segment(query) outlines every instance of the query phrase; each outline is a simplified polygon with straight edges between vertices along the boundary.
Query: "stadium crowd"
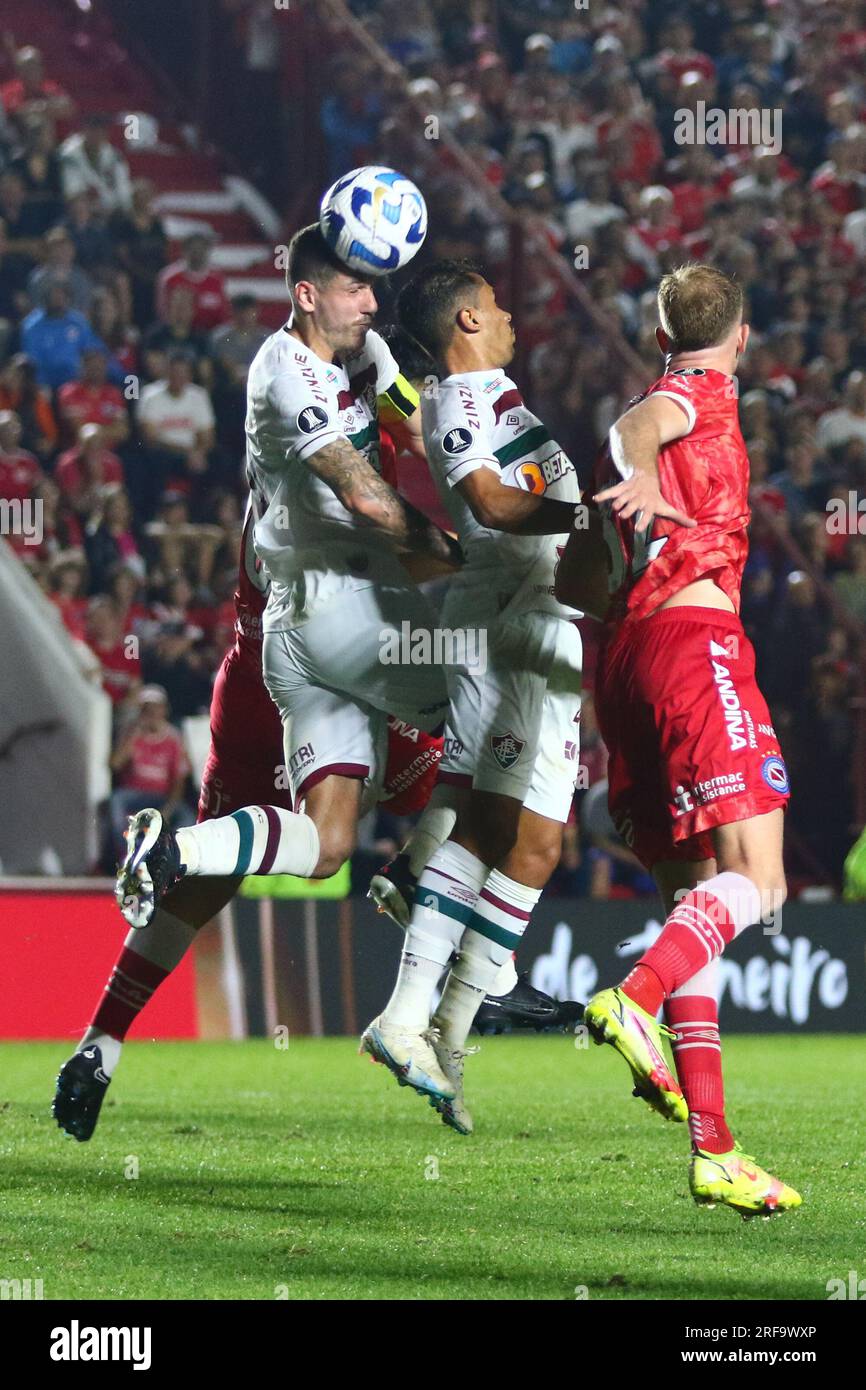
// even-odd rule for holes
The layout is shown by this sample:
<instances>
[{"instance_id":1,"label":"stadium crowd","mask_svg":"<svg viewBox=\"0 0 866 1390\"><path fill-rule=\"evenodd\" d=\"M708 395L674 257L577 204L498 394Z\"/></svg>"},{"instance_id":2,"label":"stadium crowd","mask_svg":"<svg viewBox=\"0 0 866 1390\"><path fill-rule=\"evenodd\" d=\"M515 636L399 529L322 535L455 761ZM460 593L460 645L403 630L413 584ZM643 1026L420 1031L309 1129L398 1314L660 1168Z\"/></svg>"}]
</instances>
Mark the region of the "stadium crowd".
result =
<instances>
[{"instance_id":1,"label":"stadium crowd","mask_svg":"<svg viewBox=\"0 0 866 1390\"><path fill-rule=\"evenodd\" d=\"M745 287L754 335L740 372L741 416L759 500L744 591L744 615L791 768L795 792L790 819L805 849L804 875L836 875L853 836L852 701L859 655L856 622L866 623L866 537L852 528L850 499L866 488L866 5L814 0L697 0L681 13L647 3L579 7L565 0L353 0L351 7L377 41L409 71L411 99L351 42L335 45L320 116L328 164L321 181L370 160L392 164L418 180L430 204L431 230L423 255L478 255L505 286L511 246L499 197L527 217L518 315L526 395L589 480L595 450L627 397L658 374L653 287L665 269L697 256L735 272ZM265 334L251 297L228 300L206 234L191 235L175 261L148 182L132 179L108 117L81 116L32 47L19 47L0 85L0 498L42 502L42 541L8 537L103 683L117 710L115 823L135 792L163 798L180 812L193 795L172 725L207 710L214 673L231 638L243 489L241 461L245 372ZM780 144L677 144L675 112L715 106L784 112ZM647 885L597 825L588 856L575 826L553 888L604 895L616 882L639 891ZM643 375L621 365L537 250L538 239L569 264L643 366ZM604 755L587 701L583 737L593 784L604 776ZM472 160L478 178L468 182L440 134L451 136ZM847 525L828 527L827 504L847 508ZM400 829L383 820L375 832L387 843Z\"/></svg>"},{"instance_id":2,"label":"stadium crowd","mask_svg":"<svg viewBox=\"0 0 866 1390\"><path fill-rule=\"evenodd\" d=\"M741 422L751 461L755 513L742 613L788 759L794 791L788 820L801 845L800 869L837 874L851 837L855 811L852 707L866 635L866 509L855 511L866 486L866 5L855 0L697 0L682 9L648 3L577 5L571 0L351 0L351 7L377 42L409 72L411 98L375 78L354 47L336 55L322 114L331 171L378 158L417 178L430 204L431 229L423 255L484 255L517 313L526 395L589 480L596 451L624 402L659 375L654 288L661 274L691 258L709 261L737 275L745 291L752 338L739 370ZM564 259L640 361L642 373L624 365L566 292L540 249L540 241ZM726 144L701 138L703 112L754 112L748 131L732 126ZM509 273L511 246L500 198L517 211L525 228L518 305ZM477 177L468 181L450 151L449 137L469 155ZM698 139L678 143L690 112Z\"/></svg>"}]
</instances>

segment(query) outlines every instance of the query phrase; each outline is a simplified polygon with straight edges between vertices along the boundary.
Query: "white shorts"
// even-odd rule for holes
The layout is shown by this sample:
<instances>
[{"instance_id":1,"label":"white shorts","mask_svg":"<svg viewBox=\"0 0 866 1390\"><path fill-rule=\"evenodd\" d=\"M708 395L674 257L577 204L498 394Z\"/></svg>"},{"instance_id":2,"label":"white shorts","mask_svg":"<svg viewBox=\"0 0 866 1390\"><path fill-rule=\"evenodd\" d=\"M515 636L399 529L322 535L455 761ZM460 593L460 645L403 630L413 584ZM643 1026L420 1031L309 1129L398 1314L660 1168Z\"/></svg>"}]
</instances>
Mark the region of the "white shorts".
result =
<instances>
[{"instance_id":1,"label":"white shorts","mask_svg":"<svg viewBox=\"0 0 866 1390\"><path fill-rule=\"evenodd\" d=\"M331 774L357 777L376 787L384 780L387 745L387 719L390 714L429 733L441 726L448 709L447 687L442 666L394 660L394 645L387 636L408 622L413 632L432 629L438 619L424 596L414 588L371 586L345 594L297 628L264 633L262 675L283 722L286 768L296 805L313 786Z\"/></svg>"},{"instance_id":2,"label":"white shorts","mask_svg":"<svg viewBox=\"0 0 866 1390\"><path fill-rule=\"evenodd\" d=\"M485 672L448 668L450 706L439 778L443 782L514 797L531 811L563 823L568 820L579 768L579 727L582 644L578 629L569 621L537 612L492 622L488 630L487 666Z\"/></svg>"}]
</instances>

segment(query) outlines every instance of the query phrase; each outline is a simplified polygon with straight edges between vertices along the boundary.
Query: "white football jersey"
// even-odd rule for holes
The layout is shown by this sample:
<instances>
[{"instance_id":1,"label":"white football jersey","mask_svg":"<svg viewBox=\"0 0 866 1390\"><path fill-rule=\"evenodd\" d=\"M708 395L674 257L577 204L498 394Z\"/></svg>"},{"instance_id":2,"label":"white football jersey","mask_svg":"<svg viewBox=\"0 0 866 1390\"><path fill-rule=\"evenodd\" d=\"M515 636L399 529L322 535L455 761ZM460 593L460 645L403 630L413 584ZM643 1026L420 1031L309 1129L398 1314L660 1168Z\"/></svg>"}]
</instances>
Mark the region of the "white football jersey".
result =
<instances>
[{"instance_id":1,"label":"white football jersey","mask_svg":"<svg viewBox=\"0 0 866 1390\"><path fill-rule=\"evenodd\" d=\"M307 462L318 450L343 436L379 471L379 441L377 397L393 385L399 369L382 337L370 330L362 351L344 364L324 362L284 327L266 339L250 366L247 389L246 440L247 474L255 516L254 544L272 585L262 627L265 632L296 627L342 590L363 587L376 580L404 584L408 581L389 538L359 524L330 488L311 471Z\"/></svg>"},{"instance_id":2,"label":"white football jersey","mask_svg":"<svg viewBox=\"0 0 866 1390\"><path fill-rule=\"evenodd\" d=\"M554 569L567 536L517 536L481 526L455 485L472 472L485 466L496 472L504 484L577 505L581 496L575 467L535 414L527 408L517 387L499 368L450 376L440 382L434 398L422 397L422 423L428 463L466 555L466 565L454 584L468 594L475 588L497 593L499 610L511 613L538 611L569 618L576 614L554 598Z\"/></svg>"}]
</instances>

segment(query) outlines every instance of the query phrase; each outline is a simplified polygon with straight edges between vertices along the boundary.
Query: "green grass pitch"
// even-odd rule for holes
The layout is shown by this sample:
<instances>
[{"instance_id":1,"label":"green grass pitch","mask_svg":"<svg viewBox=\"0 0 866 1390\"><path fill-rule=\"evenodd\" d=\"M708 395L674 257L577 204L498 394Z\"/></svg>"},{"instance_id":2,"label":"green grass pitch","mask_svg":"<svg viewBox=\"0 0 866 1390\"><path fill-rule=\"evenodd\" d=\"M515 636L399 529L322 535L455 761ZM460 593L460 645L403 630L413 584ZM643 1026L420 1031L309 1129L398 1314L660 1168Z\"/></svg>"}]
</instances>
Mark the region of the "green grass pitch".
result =
<instances>
[{"instance_id":1,"label":"green grass pitch","mask_svg":"<svg viewBox=\"0 0 866 1390\"><path fill-rule=\"evenodd\" d=\"M80 1145L60 1134L49 1112L55 1073L68 1052L61 1044L0 1044L0 1278L42 1279L45 1299L633 1299L825 1299L827 1280L866 1270L866 1159L861 1131L866 1037L736 1037L726 1042L729 1113L746 1150L803 1192L803 1209L769 1221L744 1221L729 1210L698 1210L688 1197L686 1128L667 1124L628 1094L626 1066L606 1049L577 1049L571 1036L490 1038L467 1064L467 1098L475 1114L476 1134L465 1139L446 1129L423 1100L357 1054L352 1039L294 1040L282 1051L271 1042L127 1045L93 1140Z\"/></svg>"}]
</instances>

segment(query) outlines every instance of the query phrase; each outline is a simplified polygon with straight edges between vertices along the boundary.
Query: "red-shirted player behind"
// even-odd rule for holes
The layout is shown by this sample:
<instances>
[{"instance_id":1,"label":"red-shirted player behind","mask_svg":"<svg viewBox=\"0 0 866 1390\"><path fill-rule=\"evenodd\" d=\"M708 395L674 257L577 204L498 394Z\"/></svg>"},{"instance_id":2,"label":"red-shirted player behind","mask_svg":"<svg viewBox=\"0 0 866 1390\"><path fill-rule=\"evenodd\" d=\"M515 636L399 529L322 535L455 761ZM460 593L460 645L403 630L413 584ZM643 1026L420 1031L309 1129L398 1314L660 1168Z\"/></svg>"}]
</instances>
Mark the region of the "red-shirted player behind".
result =
<instances>
[{"instance_id":1,"label":"red-shirted player behind","mask_svg":"<svg viewBox=\"0 0 866 1390\"><path fill-rule=\"evenodd\" d=\"M789 781L766 703L755 681L755 655L739 621L740 589L747 548L749 464L737 417L736 365L749 340L740 287L716 268L693 264L663 277L658 296L665 372L613 425L596 496L608 520L608 605L587 598L589 562L584 535L569 542L558 576L560 597L607 619L596 684L596 708L609 753L610 811L620 833L654 875L668 913L661 935L618 987L601 991L586 1005L585 1020L596 1041L610 1043L628 1062L637 1093L668 1119L689 1120L693 1147L689 1184L696 1202L728 1204L748 1216L798 1207L801 1196L761 1169L737 1146L725 1120L716 984L720 952L748 925L771 920L785 898L782 840ZM663 1005L682 1089L665 1061L656 1016Z\"/></svg>"}]
</instances>

